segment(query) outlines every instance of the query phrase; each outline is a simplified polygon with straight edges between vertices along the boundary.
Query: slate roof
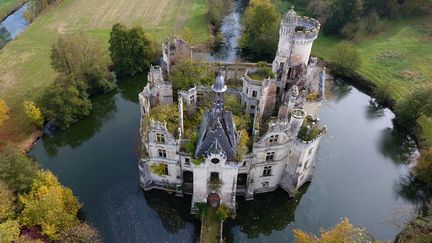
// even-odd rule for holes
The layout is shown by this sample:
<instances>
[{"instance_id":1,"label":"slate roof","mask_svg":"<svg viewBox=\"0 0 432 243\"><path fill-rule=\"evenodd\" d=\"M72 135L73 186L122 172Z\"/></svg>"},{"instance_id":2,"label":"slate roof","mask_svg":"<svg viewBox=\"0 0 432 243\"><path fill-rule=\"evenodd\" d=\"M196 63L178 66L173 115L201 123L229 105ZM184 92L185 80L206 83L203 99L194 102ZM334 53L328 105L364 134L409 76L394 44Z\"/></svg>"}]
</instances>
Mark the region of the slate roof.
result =
<instances>
[{"instance_id":1,"label":"slate roof","mask_svg":"<svg viewBox=\"0 0 432 243\"><path fill-rule=\"evenodd\" d=\"M211 152L212 146L217 138L219 150L221 148L226 155L228 160L235 161L237 139L236 134L232 111L225 111L222 117L222 119L218 117L213 115L213 113L206 111L202 119L200 131L200 135L197 146L195 154L196 157L200 157L204 155L208 152Z\"/></svg>"}]
</instances>

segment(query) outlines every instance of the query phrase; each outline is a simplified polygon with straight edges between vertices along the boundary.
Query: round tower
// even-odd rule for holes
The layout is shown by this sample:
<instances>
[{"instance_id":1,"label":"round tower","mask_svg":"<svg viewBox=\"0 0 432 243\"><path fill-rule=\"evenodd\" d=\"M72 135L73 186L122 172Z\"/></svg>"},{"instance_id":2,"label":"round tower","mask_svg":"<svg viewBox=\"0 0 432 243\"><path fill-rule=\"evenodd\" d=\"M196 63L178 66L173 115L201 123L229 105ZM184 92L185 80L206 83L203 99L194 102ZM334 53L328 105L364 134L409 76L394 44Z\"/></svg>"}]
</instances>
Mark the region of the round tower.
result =
<instances>
[{"instance_id":1,"label":"round tower","mask_svg":"<svg viewBox=\"0 0 432 243\"><path fill-rule=\"evenodd\" d=\"M303 16L298 16L293 7L292 7L282 19L279 33L280 35L277 53L272 66L274 72L278 74L278 80L286 80L286 76L292 73L289 69L294 66L300 65L302 64L307 66L314 40L317 39L320 28L320 23L315 19Z\"/></svg>"},{"instance_id":2,"label":"round tower","mask_svg":"<svg viewBox=\"0 0 432 243\"><path fill-rule=\"evenodd\" d=\"M300 109L295 109L291 111L291 116L289 124L290 124L290 135L294 137L297 136L298 132L299 132L305 118L306 114L304 110Z\"/></svg>"}]
</instances>

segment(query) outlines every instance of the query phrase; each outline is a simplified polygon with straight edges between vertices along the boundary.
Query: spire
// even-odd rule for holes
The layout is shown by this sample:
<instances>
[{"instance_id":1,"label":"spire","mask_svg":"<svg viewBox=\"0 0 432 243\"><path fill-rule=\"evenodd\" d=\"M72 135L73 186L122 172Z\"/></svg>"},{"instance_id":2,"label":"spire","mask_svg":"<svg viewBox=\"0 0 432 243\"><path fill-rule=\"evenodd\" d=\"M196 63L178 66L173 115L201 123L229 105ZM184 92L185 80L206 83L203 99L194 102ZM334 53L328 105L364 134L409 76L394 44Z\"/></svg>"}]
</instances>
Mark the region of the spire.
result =
<instances>
[{"instance_id":1,"label":"spire","mask_svg":"<svg viewBox=\"0 0 432 243\"><path fill-rule=\"evenodd\" d=\"M227 89L226 85L224 83L224 78L219 73L217 77L216 77L214 85L212 87L213 92L214 90L214 95L212 109L212 114L216 117L222 117L224 112L224 93Z\"/></svg>"},{"instance_id":2,"label":"spire","mask_svg":"<svg viewBox=\"0 0 432 243\"><path fill-rule=\"evenodd\" d=\"M226 91L227 89L226 85L224 83L224 77L222 75L218 74L218 76L216 78L214 85L212 86L212 90L217 93L222 93Z\"/></svg>"}]
</instances>

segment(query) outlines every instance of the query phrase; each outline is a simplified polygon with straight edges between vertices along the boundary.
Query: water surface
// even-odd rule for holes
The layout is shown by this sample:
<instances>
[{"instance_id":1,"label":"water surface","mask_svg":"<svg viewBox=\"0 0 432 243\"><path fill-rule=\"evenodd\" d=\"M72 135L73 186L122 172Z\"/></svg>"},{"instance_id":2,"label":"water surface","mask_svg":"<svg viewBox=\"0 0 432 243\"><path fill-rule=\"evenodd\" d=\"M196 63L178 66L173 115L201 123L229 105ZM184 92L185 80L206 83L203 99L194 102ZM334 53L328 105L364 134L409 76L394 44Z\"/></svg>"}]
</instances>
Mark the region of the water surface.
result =
<instances>
[{"instance_id":1,"label":"water surface","mask_svg":"<svg viewBox=\"0 0 432 243\"><path fill-rule=\"evenodd\" d=\"M24 14L27 9L29 4L27 4L29 3L25 4L6 18L5 20L0 23L0 49L8 42L14 39L26 29L29 25L28 21L24 18Z\"/></svg>"},{"instance_id":2,"label":"water surface","mask_svg":"<svg viewBox=\"0 0 432 243\"><path fill-rule=\"evenodd\" d=\"M404 163L409 152L402 140L393 134L391 120L394 115L387 109L377 112L370 109L368 96L348 85L338 84L333 89L333 96L322 108L321 121L329 127L329 133L323 138L318 154L318 160L314 179L308 188L304 187L296 198L290 198L282 190L257 196L255 200L246 202L239 198L239 207L236 220L228 222L225 228L225 236L228 241L240 242L249 241L266 242L271 241L280 242L292 239L292 229L297 228L316 233L323 227L329 227L339 222L341 217L349 217L352 223L367 227L377 239L393 239L399 230L392 223L412 208L410 201L400 195L401 178L407 173L407 167ZM140 79L121 82L118 91L97 97L93 102L94 107L91 116L81 121L67 130L44 136L30 153L44 168L52 170L66 186L70 187L84 204L83 210L85 218L99 229L107 242L191 242L196 240L199 234L199 224L194 217L189 215L190 198L180 198L158 191L145 193L140 189L137 168L137 150L139 142L139 106L137 96L146 81Z\"/></svg>"}]
</instances>

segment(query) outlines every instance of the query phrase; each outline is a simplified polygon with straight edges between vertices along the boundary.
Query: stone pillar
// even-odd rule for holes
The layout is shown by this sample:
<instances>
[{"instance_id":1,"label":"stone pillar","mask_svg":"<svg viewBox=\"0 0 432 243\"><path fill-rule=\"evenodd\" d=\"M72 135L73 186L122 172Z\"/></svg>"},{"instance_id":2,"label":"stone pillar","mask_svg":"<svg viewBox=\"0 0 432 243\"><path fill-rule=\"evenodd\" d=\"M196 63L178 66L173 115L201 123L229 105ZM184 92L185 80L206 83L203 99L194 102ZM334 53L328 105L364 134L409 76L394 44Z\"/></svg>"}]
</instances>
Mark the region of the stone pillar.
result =
<instances>
[{"instance_id":1,"label":"stone pillar","mask_svg":"<svg viewBox=\"0 0 432 243\"><path fill-rule=\"evenodd\" d=\"M179 131L180 137L183 136L184 132L184 128L183 115L183 98L180 96L179 95L178 101L179 117Z\"/></svg>"}]
</instances>

